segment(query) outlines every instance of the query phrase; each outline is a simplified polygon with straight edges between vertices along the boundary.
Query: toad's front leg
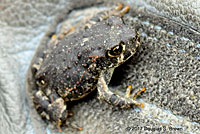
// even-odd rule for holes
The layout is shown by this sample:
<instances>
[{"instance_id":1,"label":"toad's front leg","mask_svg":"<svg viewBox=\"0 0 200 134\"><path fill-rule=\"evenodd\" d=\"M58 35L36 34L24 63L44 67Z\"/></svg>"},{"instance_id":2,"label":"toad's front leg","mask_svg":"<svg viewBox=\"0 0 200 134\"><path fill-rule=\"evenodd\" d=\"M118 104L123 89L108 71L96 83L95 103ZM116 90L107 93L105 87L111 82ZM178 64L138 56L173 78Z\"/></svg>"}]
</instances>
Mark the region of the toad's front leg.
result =
<instances>
[{"instance_id":1,"label":"toad's front leg","mask_svg":"<svg viewBox=\"0 0 200 134\"><path fill-rule=\"evenodd\" d=\"M143 92L145 90L144 88L135 95L134 96L132 99L128 96L130 96L129 93L130 95L129 91L130 93L130 87L126 90L128 90L126 96L127 97L122 97L118 95L117 95L110 91L108 87L108 83L106 83L106 78L104 78L104 74L103 76L102 74L98 80L97 88L98 90L99 95L99 99L103 99L104 100L110 104L115 105L113 106L117 106L121 108L129 108L134 106L138 106L143 107L143 104L142 104L135 100L136 96L140 94L139 93Z\"/></svg>"}]
</instances>

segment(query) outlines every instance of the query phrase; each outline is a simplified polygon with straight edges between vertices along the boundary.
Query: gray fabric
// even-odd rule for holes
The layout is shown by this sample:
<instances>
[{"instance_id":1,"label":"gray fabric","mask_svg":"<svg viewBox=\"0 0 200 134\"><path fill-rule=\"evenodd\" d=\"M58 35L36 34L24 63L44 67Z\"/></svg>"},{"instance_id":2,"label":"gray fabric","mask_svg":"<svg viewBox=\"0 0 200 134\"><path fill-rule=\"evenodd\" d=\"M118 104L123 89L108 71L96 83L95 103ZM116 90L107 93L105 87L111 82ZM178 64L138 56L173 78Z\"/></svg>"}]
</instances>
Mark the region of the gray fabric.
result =
<instances>
[{"instance_id":1,"label":"gray fabric","mask_svg":"<svg viewBox=\"0 0 200 134\"><path fill-rule=\"evenodd\" d=\"M200 133L200 92L199 88L200 84L199 54L200 42L199 38L200 24L199 12L200 2L194 0L188 1L178 1L172 0L168 1L148 0L131 0L126 1L132 8L129 15L124 18L128 24L136 28L141 34L143 41L141 50L127 63L119 68L114 75L111 85L117 91L124 89L131 83L135 89L147 88L146 92L141 96L141 100L146 107L140 109L136 108L127 110L121 110L113 107L95 98L95 95L76 104L72 109L74 116L69 119L73 124L77 124L85 129L79 133L108 133L160 133ZM29 134L38 133L44 133L40 131L47 131L47 133L57 133L51 130L46 128L43 122L32 115L33 108L26 101L30 99L26 94L25 78L27 70L36 49L45 33L56 30L51 26L57 24L57 18L65 16L72 10L76 8L81 11L83 7L98 6L99 1L86 0L58 1L29 2L17 0L12 2L1 1L0 6L0 42L0 117L0 133L14 134L25 133ZM71 133L76 130L67 127L64 133ZM112 5L117 2L108 1L106 5ZM181 128L178 130L172 130L169 128ZM166 131L162 128L166 125Z\"/></svg>"}]
</instances>

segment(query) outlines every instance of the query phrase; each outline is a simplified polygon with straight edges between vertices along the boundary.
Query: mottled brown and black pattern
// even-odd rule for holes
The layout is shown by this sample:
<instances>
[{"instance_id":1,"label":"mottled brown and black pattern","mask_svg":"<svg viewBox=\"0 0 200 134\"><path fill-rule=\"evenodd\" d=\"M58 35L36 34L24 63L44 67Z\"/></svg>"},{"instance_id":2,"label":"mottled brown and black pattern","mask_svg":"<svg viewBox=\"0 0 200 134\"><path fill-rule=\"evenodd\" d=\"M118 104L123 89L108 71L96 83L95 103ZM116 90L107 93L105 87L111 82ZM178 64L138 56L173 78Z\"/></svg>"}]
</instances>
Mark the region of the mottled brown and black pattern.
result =
<instances>
[{"instance_id":1,"label":"mottled brown and black pattern","mask_svg":"<svg viewBox=\"0 0 200 134\"><path fill-rule=\"evenodd\" d=\"M114 63L115 65L118 62L116 58L108 59L106 57L106 51L117 45L122 41L127 42L125 41L132 40L135 35L134 31L129 29L125 27L122 21L119 17L111 17L110 19L100 22L93 27L90 28L76 34L69 35L69 36L58 43L53 47L53 51L47 55L38 71L35 76L38 80L42 79L47 83L49 88L59 90L62 97L66 96L70 99L78 99L82 93L83 94L92 88L87 83L91 81L93 82L93 85L96 85L100 72L104 68L106 68ZM96 60L94 56L99 56Z\"/></svg>"},{"instance_id":2,"label":"mottled brown and black pattern","mask_svg":"<svg viewBox=\"0 0 200 134\"><path fill-rule=\"evenodd\" d=\"M99 94L99 98L103 99L109 103L121 107L130 107L134 105L141 105L137 102L127 97L121 97L111 92L107 86L111 78L115 68L122 64L132 56L140 45L140 37L135 31L124 24L121 16L123 12L118 16L114 15L112 10L112 14L108 12L99 14L91 20L94 22L96 20L95 24L92 25L88 23L84 30L69 35L60 40L56 40L52 41L48 48L35 62L32 67L32 71L34 75L35 82L37 86L33 95L33 99L37 110L42 116L49 120L54 122L59 128L61 124L65 124L68 116L67 107L67 102L80 99L88 94L97 87Z\"/></svg>"}]
</instances>

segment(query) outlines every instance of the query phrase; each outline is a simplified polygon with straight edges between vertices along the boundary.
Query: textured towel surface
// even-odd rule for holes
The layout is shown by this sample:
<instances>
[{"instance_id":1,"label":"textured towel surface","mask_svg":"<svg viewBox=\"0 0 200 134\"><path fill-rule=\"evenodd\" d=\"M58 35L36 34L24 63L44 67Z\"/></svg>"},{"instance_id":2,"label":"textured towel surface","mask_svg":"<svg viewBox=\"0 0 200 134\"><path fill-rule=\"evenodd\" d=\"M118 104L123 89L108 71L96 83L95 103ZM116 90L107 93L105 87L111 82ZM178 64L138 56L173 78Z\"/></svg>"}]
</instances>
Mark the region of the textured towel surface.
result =
<instances>
[{"instance_id":1,"label":"textured towel surface","mask_svg":"<svg viewBox=\"0 0 200 134\"><path fill-rule=\"evenodd\" d=\"M131 83L135 89L143 88L147 89L145 93L141 95L141 100L146 107L138 109L121 110L113 107L106 103L98 100L95 93L77 104L72 109L74 116L69 119L72 123L81 126L84 130L76 133L84 134L87 133L107 134L130 133L182 133L186 134L191 133L197 134L200 133L200 61L200 22L200 11L199 13L200 2L193 0L189 2L185 0L180 1L172 0L167 1L149 0L130 0L125 2L131 6L131 11L123 18L128 25L135 27L142 37L142 46L139 52L125 64L118 68L115 73L110 85L117 92L122 91ZM68 0L67 2L63 0L58 1L28 2L17 0L13 2L2 1L0 5L0 95L0 133L15 134L25 134L44 133L40 131L47 131L47 133L56 133L50 129L46 129L43 122L40 122L40 118L34 118L32 107L26 101L30 99L26 94L26 73L37 46L38 46L45 34L55 31L55 27L58 19L67 16L69 21L74 20L69 16L76 12L84 16L87 12L100 10L118 2L106 1L103 5L101 1L85 0ZM67 127L64 133L71 133L76 130Z\"/></svg>"}]
</instances>

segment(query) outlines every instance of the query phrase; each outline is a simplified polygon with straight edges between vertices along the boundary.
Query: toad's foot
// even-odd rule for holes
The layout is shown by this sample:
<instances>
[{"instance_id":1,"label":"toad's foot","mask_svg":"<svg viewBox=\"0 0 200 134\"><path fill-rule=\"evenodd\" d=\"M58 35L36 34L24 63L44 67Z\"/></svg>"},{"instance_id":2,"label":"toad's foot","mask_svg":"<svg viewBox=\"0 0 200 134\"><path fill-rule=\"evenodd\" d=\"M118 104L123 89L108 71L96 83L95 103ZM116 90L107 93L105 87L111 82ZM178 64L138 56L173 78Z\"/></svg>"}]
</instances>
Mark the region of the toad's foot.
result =
<instances>
[{"instance_id":1,"label":"toad's foot","mask_svg":"<svg viewBox=\"0 0 200 134\"><path fill-rule=\"evenodd\" d=\"M121 4L117 4L119 5L117 6L114 8L113 8L110 10L100 12L89 20L84 27L85 29L89 28L93 25L103 20L107 19L112 16L116 16L121 17L125 15L130 9L130 6L125 6Z\"/></svg>"},{"instance_id":2,"label":"toad's foot","mask_svg":"<svg viewBox=\"0 0 200 134\"><path fill-rule=\"evenodd\" d=\"M146 88L143 88L135 93L131 95L131 92L133 89L131 85L129 85L126 91L126 97L129 98L133 98L131 99L136 100L137 96L138 96L146 90ZM142 104L139 106L143 107L145 105Z\"/></svg>"},{"instance_id":3,"label":"toad's foot","mask_svg":"<svg viewBox=\"0 0 200 134\"><path fill-rule=\"evenodd\" d=\"M113 12L113 16L114 15L121 17L130 10L130 6L126 5L124 8L124 4L123 6L120 2ZM120 12L117 12L118 11Z\"/></svg>"},{"instance_id":4,"label":"toad's foot","mask_svg":"<svg viewBox=\"0 0 200 134\"><path fill-rule=\"evenodd\" d=\"M67 108L65 104L63 99L55 96L54 94L50 94L47 96L40 90L36 92L33 97L35 105L37 110L41 115L43 117L47 119L48 120L52 121L57 127L59 132L63 132L62 131L60 127L62 124L63 126L63 122L66 122L68 115Z\"/></svg>"},{"instance_id":5,"label":"toad's foot","mask_svg":"<svg viewBox=\"0 0 200 134\"><path fill-rule=\"evenodd\" d=\"M144 88L136 93L137 94L134 94L132 99L130 98L131 94L132 87L130 86L127 88L126 97L122 97L118 95L117 95L110 91L105 80L103 76L101 76L98 81L97 87L99 94L99 99L103 99L104 100L110 104L115 105L113 106L117 106L121 108L129 108L134 106L138 106L143 107L144 105L135 100L137 96L141 93L145 91L145 88Z\"/></svg>"}]
</instances>

